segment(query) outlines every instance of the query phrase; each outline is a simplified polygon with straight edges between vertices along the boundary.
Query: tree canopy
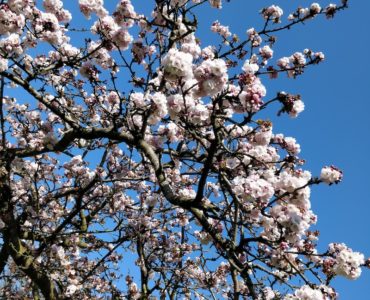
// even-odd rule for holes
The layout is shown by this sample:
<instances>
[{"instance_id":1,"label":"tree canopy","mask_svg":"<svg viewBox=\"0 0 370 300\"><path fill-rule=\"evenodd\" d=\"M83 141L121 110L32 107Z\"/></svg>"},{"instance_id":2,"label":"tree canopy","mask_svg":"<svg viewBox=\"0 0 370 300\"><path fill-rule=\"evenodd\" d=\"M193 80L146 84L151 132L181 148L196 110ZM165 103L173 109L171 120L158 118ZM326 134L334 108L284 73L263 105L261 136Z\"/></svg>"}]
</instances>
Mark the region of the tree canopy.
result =
<instances>
[{"instance_id":1,"label":"tree canopy","mask_svg":"<svg viewBox=\"0 0 370 300\"><path fill-rule=\"evenodd\" d=\"M318 219L311 209L310 190L313 185L340 183L343 173L337 166L323 166L320 175L307 171L296 139L273 131L273 122L260 114L268 108L275 114L296 118L305 108L300 95L283 92L267 97L265 81L286 75L293 79L303 74L307 67L321 63L325 58L323 53L308 49L275 59L276 35L317 18L332 18L348 6L347 1L322 7L317 3L298 8L286 16L277 4L264 8L259 12L264 21L262 28L246 28L245 37L233 34L227 25L214 21L208 31L218 36L219 44L207 46L201 44L198 34L201 17L198 8L220 9L230 1L212 0L166 0L146 1L152 8L152 14L142 15L129 0L116 0L112 9L102 0L79 0L74 10L67 10L68 1L2 0L0 5L0 296L4 299L175 299L334 300L339 296L330 283L337 275L357 280L363 267L370 265L363 255L342 243L330 243L324 253L317 250L319 232L311 229ZM71 26L72 12L74 18L84 18L81 28Z\"/></svg>"}]
</instances>

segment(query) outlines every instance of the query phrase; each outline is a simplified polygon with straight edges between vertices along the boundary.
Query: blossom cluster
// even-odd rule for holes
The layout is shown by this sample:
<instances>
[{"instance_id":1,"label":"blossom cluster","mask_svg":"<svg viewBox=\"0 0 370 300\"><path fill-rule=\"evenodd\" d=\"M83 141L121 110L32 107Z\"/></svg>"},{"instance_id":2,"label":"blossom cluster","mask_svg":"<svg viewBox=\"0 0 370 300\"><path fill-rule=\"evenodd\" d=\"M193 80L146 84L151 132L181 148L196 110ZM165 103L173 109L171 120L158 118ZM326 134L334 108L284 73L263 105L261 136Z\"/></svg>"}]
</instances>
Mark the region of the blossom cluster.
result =
<instances>
[{"instance_id":1,"label":"blossom cluster","mask_svg":"<svg viewBox=\"0 0 370 300\"><path fill-rule=\"evenodd\" d=\"M265 19L272 19L275 23L279 23L281 18L283 14L283 11L279 6L273 5L263 9L261 13Z\"/></svg>"},{"instance_id":2,"label":"blossom cluster","mask_svg":"<svg viewBox=\"0 0 370 300\"><path fill-rule=\"evenodd\" d=\"M168 51L162 62L164 75L167 80L174 80L181 79L185 80L189 79L193 77L193 71L192 66L193 57L189 54L178 50L173 48Z\"/></svg>"},{"instance_id":3,"label":"blossom cluster","mask_svg":"<svg viewBox=\"0 0 370 300\"><path fill-rule=\"evenodd\" d=\"M362 253L356 252L349 248L343 243L333 243L329 245L329 253L334 257L328 259L324 261L324 265L328 266L328 272L332 272L336 275L340 275L353 280L358 278L361 274L361 267L365 262L364 256Z\"/></svg>"},{"instance_id":4,"label":"blossom cluster","mask_svg":"<svg viewBox=\"0 0 370 300\"><path fill-rule=\"evenodd\" d=\"M325 167L321 170L320 179L324 182L328 184L331 184L340 182L342 180L343 174L341 170L334 166Z\"/></svg>"}]
</instances>

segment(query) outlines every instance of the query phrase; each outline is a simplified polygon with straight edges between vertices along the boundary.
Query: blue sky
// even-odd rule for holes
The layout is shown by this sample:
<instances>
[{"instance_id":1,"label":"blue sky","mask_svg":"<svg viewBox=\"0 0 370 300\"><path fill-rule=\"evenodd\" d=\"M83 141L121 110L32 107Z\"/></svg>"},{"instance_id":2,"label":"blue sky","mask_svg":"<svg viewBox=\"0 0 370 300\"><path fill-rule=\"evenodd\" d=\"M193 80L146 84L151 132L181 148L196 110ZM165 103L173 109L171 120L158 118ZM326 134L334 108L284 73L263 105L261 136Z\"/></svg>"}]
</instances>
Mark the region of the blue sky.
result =
<instances>
[{"instance_id":1,"label":"blue sky","mask_svg":"<svg viewBox=\"0 0 370 300\"><path fill-rule=\"evenodd\" d=\"M287 92L301 94L307 108L296 120L286 116L276 119L274 110L270 110L275 132L295 137L301 145L302 151L301 156L307 160L306 169L310 170L314 175L318 175L322 166L334 164L344 170L344 179L341 184L330 187L324 186L314 187L311 200L314 212L318 215L317 227L321 232L319 244L322 250L331 242L344 242L355 250L363 252L366 256L370 256L370 150L370 120L369 115L370 107L367 90L370 85L368 72L370 63L366 56L367 49L370 45L370 36L366 30L370 28L370 19L366 14L370 9L370 1L351 1L349 10L339 13L332 21L320 17L303 25L299 25L290 30L277 34L278 40L274 48L275 52L274 59L308 48L326 53L325 63L309 68L304 75L294 80L281 76L276 80L272 81L266 78L263 82L268 89L268 98L283 90ZM232 32L244 38L246 29L252 27L261 28L262 20L258 12L262 7L273 4L281 6L285 12L284 18L299 5L308 6L311 1L269 0L248 1L244 0L232 0L231 3L224 3L224 10L200 9L199 22L202 28L198 36L202 41L202 46L206 46L215 41L215 36L208 31L212 21L219 19L224 25L229 25ZM341 279L335 280L335 285L343 300L368 299L370 276L370 270L364 270L363 276L353 282ZM132 0L137 12L148 12L148 1L151 7L154 1ZM74 22L85 24L82 15L76 13ZM106 0L107 8L113 8L117 1ZM65 0L65 6L72 9L71 3ZM329 2L319 2L323 6Z\"/></svg>"}]
</instances>

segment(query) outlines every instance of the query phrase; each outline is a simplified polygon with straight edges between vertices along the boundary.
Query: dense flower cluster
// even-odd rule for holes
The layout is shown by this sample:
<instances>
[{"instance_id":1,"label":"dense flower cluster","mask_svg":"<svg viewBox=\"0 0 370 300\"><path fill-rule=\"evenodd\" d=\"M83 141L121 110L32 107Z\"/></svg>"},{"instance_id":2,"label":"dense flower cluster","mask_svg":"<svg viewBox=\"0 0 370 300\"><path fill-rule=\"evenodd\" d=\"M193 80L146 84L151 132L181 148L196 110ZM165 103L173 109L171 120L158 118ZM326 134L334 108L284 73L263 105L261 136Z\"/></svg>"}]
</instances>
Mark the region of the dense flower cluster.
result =
<instances>
[{"instance_id":1,"label":"dense flower cluster","mask_svg":"<svg viewBox=\"0 0 370 300\"><path fill-rule=\"evenodd\" d=\"M109 13L108 12L103 6L104 0L79 0L79 4L81 12L85 15L85 17L89 19L93 13L100 17L103 17L107 15Z\"/></svg>"},{"instance_id":2,"label":"dense flower cluster","mask_svg":"<svg viewBox=\"0 0 370 300\"><path fill-rule=\"evenodd\" d=\"M115 21L118 25L127 27L132 27L134 24L135 19L138 17L130 0L120 0L118 4L117 5L116 9L113 14Z\"/></svg>"},{"instance_id":3,"label":"dense flower cluster","mask_svg":"<svg viewBox=\"0 0 370 300\"><path fill-rule=\"evenodd\" d=\"M164 75L167 80L171 80L184 79L184 80L189 79L193 77L193 69L192 71L193 63L192 65L193 58L190 54L180 51L174 48L173 48L168 51L162 62L163 67Z\"/></svg>"},{"instance_id":4,"label":"dense flower cluster","mask_svg":"<svg viewBox=\"0 0 370 300\"><path fill-rule=\"evenodd\" d=\"M59 22L70 22L72 18L72 17L71 13L67 10L63 8L63 2L59 0L44 0L43 3L43 5L45 9L45 11L53 14L56 16Z\"/></svg>"},{"instance_id":5,"label":"dense flower cluster","mask_svg":"<svg viewBox=\"0 0 370 300\"><path fill-rule=\"evenodd\" d=\"M321 170L320 179L324 182L328 184L337 183L341 181L343 176L342 171L337 168L338 167L333 166L325 167Z\"/></svg>"},{"instance_id":6,"label":"dense flower cluster","mask_svg":"<svg viewBox=\"0 0 370 300\"><path fill-rule=\"evenodd\" d=\"M9 8L10 4L1 4L0 7L0 34L3 34L20 33L23 28L25 25L25 17L22 13L17 13L11 9Z\"/></svg>"},{"instance_id":7,"label":"dense flower cluster","mask_svg":"<svg viewBox=\"0 0 370 300\"><path fill-rule=\"evenodd\" d=\"M361 274L361 267L365 262L364 255L358 252L354 252L343 243L337 244L339 243L333 243L329 245L329 253L334 256L325 261L324 264L329 265L329 270L336 275L344 276L349 279L357 279Z\"/></svg>"},{"instance_id":8,"label":"dense flower cluster","mask_svg":"<svg viewBox=\"0 0 370 300\"><path fill-rule=\"evenodd\" d=\"M272 6L265 8L262 10L262 14L265 19L271 19L276 23L280 22L280 18L281 18L283 14L283 11L279 6L273 5Z\"/></svg>"},{"instance_id":9,"label":"dense flower cluster","mask_svg":"<svg viewBox=\"0 0 370 300\"><path fill-rule=\"evenodd\" d=\"M219 34L221 36L225 39L226 39L231 36L231 31L230 33L229 28L228 26L224 26L218 21L216 21L212 24L211 29L212 31Z\"/></svg>"},{"instance_id":10,"label":"dense flower cluster","mask_svg":"<svg viewBox=\"0 0 370 300\"><path fill-rule=\"evenodd\" d=\"M213 96L222 91L227 83L228 79L227 67L225 62L221 59L216 59L212 60L206 60L199 65L194 71L194 77L198 81L198 85L197 96L206 96L210 95Z\"/></svg>"},{"instance_id":11,"label":"dense flower cluster","mask_svg":"<svg viewBox=\"0 0 370 300\"><path fill-rule=\"evenodd\" d=\"M245 111L250 112L257 112L260 108L263 103L262 98L266 96L266 90L264 85L263 85L258 77L252 77L250 83L244 86L243 91L240 93L239 98L242 105Z\"/></svg>"},{"instance_id":12,"label":"dense flower cluster","mask_svg":"<svg viewBox=\"0 0 370 300\"><path fill-rule=\"evenodd\" d=\"M333 289L329 287L323 285L313 288L308 285L304 285L292 295L288 295L283 299L286 300L319 300L323 299L328 300L333 299L337 299L337 296Z\"/></svg>"},{"instance_id":13,"label":"dense flower cluster","mask_svg":"<svg viewBox=\"0 0 370 300\"><path fill-rule=\"evenodd\" d=\"M50 43L56 45L61 45L62 43L67 41L67 39L64 35L57 18L55 14L51 13L38 12L38 14L35 18L35 20L33 23L34 28L36 37L41 38L39 39Z\"/></svg>"}]
</instances>

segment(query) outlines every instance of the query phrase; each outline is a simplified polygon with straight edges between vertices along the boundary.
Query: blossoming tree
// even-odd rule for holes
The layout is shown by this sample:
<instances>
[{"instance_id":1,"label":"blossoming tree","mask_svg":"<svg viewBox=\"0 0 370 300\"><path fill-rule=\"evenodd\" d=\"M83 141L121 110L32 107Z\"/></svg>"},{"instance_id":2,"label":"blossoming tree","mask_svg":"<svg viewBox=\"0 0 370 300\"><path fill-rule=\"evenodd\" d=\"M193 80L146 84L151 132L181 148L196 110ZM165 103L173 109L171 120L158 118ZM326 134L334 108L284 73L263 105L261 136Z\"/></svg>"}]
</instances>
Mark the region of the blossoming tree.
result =
<instances>
[{"instance_id":1,"label":"blossoming tree","mask_svg":"<svg viewBox=\"0 0 370 300\"><path fill-rule=\"evenodd\" d=\"M300 147L294 138L272 132L272 122L260 118L258 113L274 103L280 106L278 113L296 117L305 107L299 96L283 92L267 99L264 82L285 73L293 78L302 74L306 67L323 62L324 54L305 49L273 61L274 34L317 17L331 17L347 7L347 1L322 7L317 2L306 8L299 8L284 19L282 9L274 5L261 9L264 27L246 29L246 35L239 38L216 20L209 29L219 36L219 45L203 46L197 37L199 5L221 10L222 0L166 0L144 1L153 6L152 14L145 16L136 11L129 0L116 0L112 11L100 0L61 1L57 0L2 0L0 6L0 292L2 299L274 299L337 299L337 292L329 285L337 275L356 280L367 263L363 255L340 243L331 243L323 254L316 250L318 232L309 229L317 220L310 208L310 187L319 183L333 184L341 181L342 172L334 166L325 166L318 177L303 169L304 161L299 157ZM79 29L69 25L72 17L66 5L76 5L74 17L87 19Z\"/></svg>"}]
</instances>

